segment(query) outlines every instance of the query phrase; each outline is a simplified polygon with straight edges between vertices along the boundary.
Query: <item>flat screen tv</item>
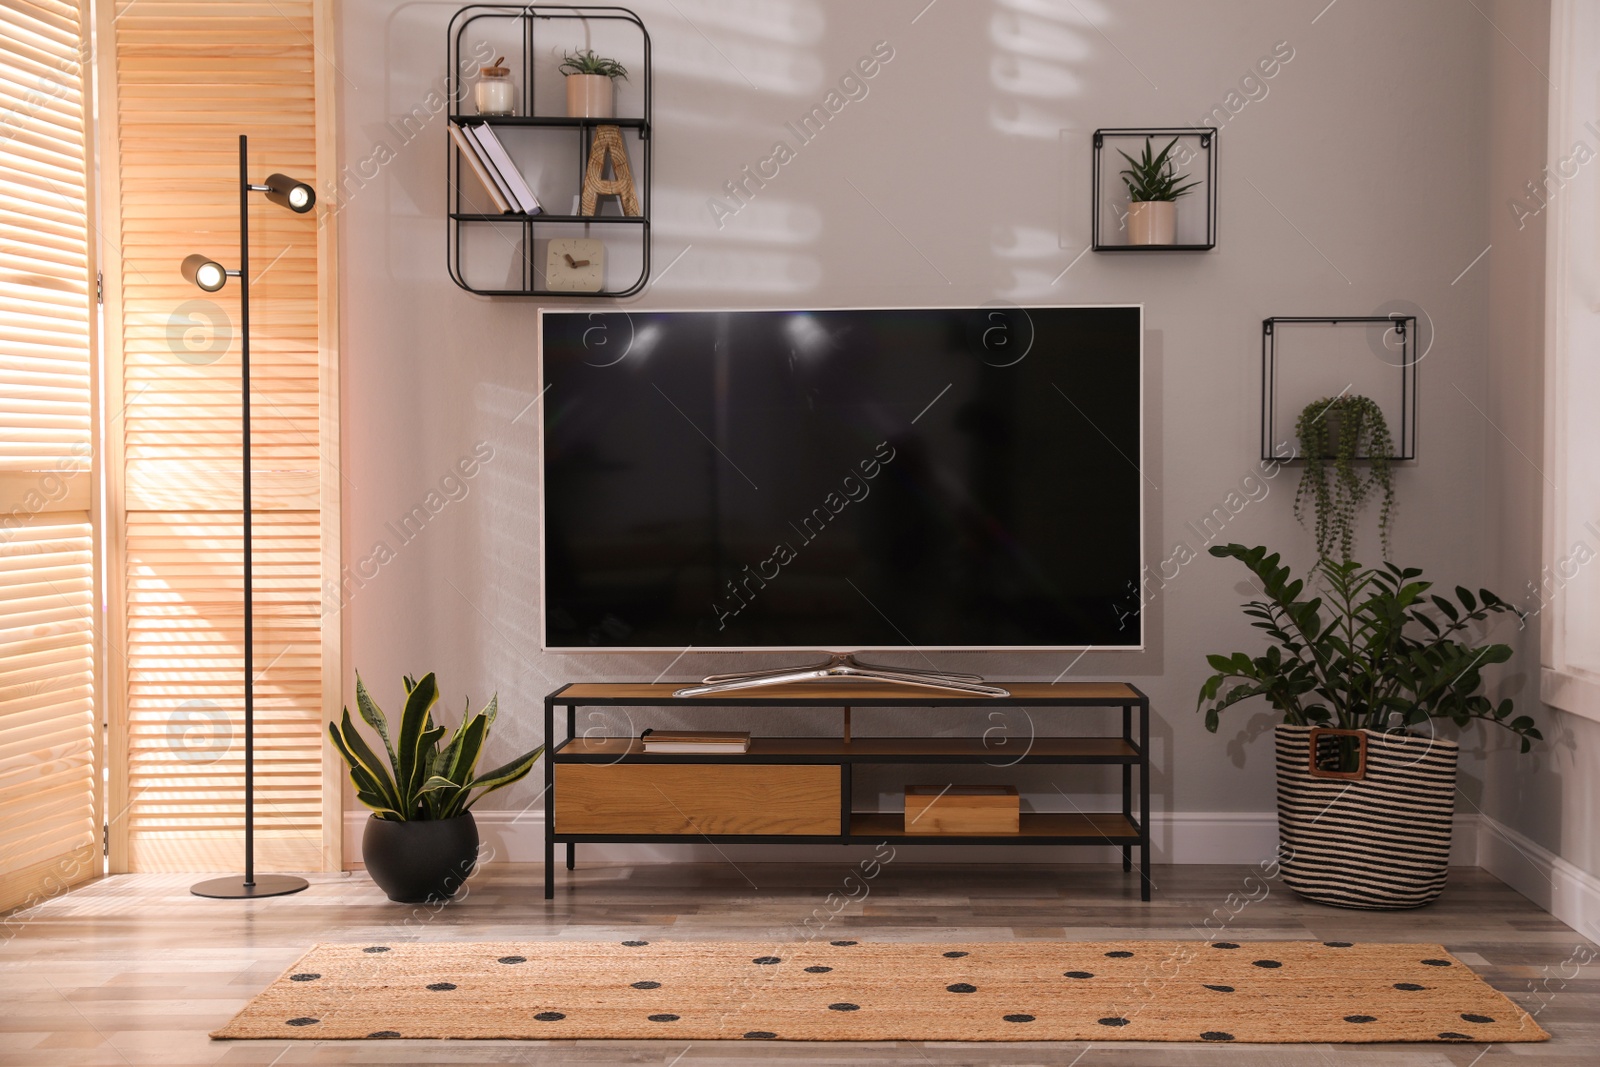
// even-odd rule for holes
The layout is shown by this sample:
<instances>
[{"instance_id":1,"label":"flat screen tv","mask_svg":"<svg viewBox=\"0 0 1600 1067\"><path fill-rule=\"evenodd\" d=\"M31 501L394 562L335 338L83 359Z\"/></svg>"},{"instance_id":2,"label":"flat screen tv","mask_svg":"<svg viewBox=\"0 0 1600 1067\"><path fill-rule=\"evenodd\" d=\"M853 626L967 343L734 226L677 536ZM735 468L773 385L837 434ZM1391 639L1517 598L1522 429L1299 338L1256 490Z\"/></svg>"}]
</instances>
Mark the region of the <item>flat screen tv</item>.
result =
<instances>
[{"instance_id":1,"label":"flat screen tv","mask_svg":"<svg viewBox=\"0 0 1600 1067\"><path fill-rule=\"evenodd\" d=\"M1045 650L1142 648L1141 310L1140 306L707 311L542 311L539 319L542 645L550 651L817 650Z\"/></svg>"}]
</instances>

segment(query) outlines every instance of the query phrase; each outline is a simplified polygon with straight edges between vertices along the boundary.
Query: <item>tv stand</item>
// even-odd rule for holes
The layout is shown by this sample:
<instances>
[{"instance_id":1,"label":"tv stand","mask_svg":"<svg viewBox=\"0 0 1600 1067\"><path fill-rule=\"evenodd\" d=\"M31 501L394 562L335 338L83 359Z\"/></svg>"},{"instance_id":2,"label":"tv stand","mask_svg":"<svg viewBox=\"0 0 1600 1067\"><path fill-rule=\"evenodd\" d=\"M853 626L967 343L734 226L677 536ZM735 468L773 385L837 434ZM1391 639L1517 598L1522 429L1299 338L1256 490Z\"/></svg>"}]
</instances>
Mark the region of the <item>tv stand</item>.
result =
<instances>
[{"instance_id":1,"label":"tv stand","mask_svg":"<svg viewBox=\"0 0 1600 1067\"><path fill-rule=\"evenodd\" d=\"M1010 697L1010 692L1004 688L985 684L980 675L865 664L849 654L832 654L828 659L818 664L706 676L701 685L677 689L673 695L680 698L698 697L758 687L800 682L825 681L859 682L863 680L997 698Z\"/></svg>"},{"instance_id":2,"label":"tv stand","mask_svg":"<svg viewBox=\"0 0 1600 1067\"><path fill-rule=\"evenodd\" d=\"M1150 800L1149 699L1135 687L1124 682L1008 683L1006 698L917 689L861 678L848 682L771 684L754 689L684 698L675 696L676 683L571 683L544 697L545 899L555 896L556 845L565 844L567 870L575 866L577 845L588 843L699 843L891 845L1113 846L1121 850L1123 870L1132 873L1137 849L1140 899L1149 900ZM1068 798L1069 811L1023 809L1015 833L921 832L906 825L904 814L854 797L855 769L885 765L920 766L922 783L969 782L978 776L992 784L1022 784L1013 768L1055 766L1069 787L1072 765L1115 767L1121 772L1121 804L1086 811ZM689 708L723 713L752 734L748 750L712 753L648 753L638 733L651 711ZM983 732L949 737L932 722L921 735L861 736L851 730L851 710L985 711ZM841 736L786 736L781 729L788 709L838 709L843 716ZM1120 709L1120 731L1093 709ZM557 712L565 709L565 734L558 732ZM608 720L601 708L624 712Z\"/></svg>"}]
</instances>

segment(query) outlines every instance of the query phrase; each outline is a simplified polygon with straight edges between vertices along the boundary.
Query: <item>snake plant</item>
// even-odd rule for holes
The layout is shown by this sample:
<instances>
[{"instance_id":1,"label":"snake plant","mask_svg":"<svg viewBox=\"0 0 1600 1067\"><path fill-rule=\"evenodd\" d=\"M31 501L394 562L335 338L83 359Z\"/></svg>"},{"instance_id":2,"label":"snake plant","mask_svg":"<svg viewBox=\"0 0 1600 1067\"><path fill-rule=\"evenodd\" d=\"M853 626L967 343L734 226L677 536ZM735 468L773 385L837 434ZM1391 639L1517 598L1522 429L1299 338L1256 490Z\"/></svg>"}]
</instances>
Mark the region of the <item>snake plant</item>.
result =
<instances>
[{"instance_id":1,"label":"snake plant","mask_svg":"<svg viewBox=\"0 0 1600 1067\"><path fill-rule=\"evenodd\" d=\"M429 672L420 681L405 675L406 701L397 738L392 737L387 717L371 698L358 674L355 692L360 716L382 741L384 755L378 755L355 726L346 707L340 723L329 723L330 738L348 765L358 799L385 821L414 821L450 819L466 813L479 798L524 778L545 749L543 745L493 770L478 775L476 766L498 710L496 694L479 714L472 715L469 702L461 722L446 742L447 728L432 721L432 709L439 696L435 675Z\"/></svg>"}]
</instances>

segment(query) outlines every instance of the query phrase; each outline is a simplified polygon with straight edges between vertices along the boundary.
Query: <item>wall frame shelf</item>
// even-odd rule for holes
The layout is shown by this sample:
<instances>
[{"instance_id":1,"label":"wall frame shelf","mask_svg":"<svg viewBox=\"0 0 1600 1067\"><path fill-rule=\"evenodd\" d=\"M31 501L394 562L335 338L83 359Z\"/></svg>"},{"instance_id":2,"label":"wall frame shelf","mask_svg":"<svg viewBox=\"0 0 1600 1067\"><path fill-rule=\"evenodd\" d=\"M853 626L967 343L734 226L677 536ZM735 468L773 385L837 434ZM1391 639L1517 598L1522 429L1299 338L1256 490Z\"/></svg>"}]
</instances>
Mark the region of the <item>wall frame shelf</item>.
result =
<instances>
[{"instance_id":1,"label":"wall frame shelf","mask_svg":"<svg viewBox=\"0 0 1600 1067\"><path fill-rule=\"evenodd\" d=\"M1093 132L1093 160L1091 248L1097 252L1202 252L1215 248L1217 237L1218 129L1214 127L1158 127L1154 128L1101 128ZM1135 156L1147 137L1160 147L1173 138L1178 138L1178 148L1204 158L1199 169L1180 164L1179 172L1185 179L1200 180L1203 186L1177 201L1179 220L1174 244L1130 244L1126 235L1126 211L1115 206L1122 197L1119 173L1122 168L1118 149ZM1204 218L1197 225L1183 208L1194 202L1204 203Z\"/></svg>"},{"instance_id":2,"label":"wall frame shelf","mask_svg":"<svg viewBox=\"0 0 1600 1067\"><path fill-rule=\"evenodd\" d=\"M651 264L652 76L650 35L638 15L623 7L474 4L457 10L447 29L448 121L452 126L487 125L495 131L545 207L573 205L570 213L494 213L470 202L462 186L476 183L452 141L446 138L447 224L447 269L455 285L481 296L619 298L638 294L648 282ZM627 83L639 92L625 114L612 118L566 116L566 108L556 75L559 48L591 47L591 36L601 37L604 28L628 33ZM638 199L639 214L578 214L577 205L597 130L614 126L621 132ZM605 280L598 292L548 288L543 281L545 251L551 238L603 238L606 247ZM472 111L472 70L483 54L512 56L509 66L520 75L516 114L480 116ZM592 41L596 49L611 50L614 39ZM527 174L530 164L541 168L537 177ZM570 160L570 171L556 165Z\"/></svg>"},{"instance_id":3,"label":"wall frame shelf","mask_svg":"<svg viewBox=\"0 0 1600 1067\"><path fill-rule=\"evenodd\" d=\"M1275 316L1262 320L1262 415L1261 460L1285 463L1304 463L1304 456L1286 454L1290 444L1298 451L1298 442L1292 439L1295 421L1303 407L1321 397L1353 393L1370 396L1384 412L1395 444L1394 463L1417 459L1417 351L1418 321L1415 315L1394 314L1385 316ZM1365 351L1354 343L1355 327L1364 330ZM1317 339L1322 330L1343 330L1342 344L1331 334ZM1285 351L1298 347L1308 350L1306 355L1289 356ZM1298 346L1287 339L1294 334L1303 342ZM1317 346L1307 343L1312 337L1321 342Z\"/></svg>"}]
</instances>

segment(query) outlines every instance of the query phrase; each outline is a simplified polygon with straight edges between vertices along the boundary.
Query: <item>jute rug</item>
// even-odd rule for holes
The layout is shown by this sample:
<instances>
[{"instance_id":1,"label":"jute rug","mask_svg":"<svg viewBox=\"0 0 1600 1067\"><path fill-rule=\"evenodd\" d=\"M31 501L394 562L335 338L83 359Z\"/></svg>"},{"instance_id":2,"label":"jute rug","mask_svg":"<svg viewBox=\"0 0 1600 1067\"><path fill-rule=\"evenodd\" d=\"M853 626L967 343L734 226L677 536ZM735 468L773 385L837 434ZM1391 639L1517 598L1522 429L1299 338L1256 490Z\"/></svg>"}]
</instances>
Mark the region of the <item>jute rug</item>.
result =
<instances>
[{"instance_id":1,"label":"jute rug","mask_svg":"<svg viewBox=\"0 0 1600 1067\"><path fill-rule=\"evenodd\" d=\"M1344 942L1114 942L870 943L844 940L777 943L679 941L336 944L318 945L212 1037L334 1039L394 1038L889 1041L1529 1042L1549 1038L1531 1017L1436 944L1352 944Z\"/></svg>"}]
</instances>

